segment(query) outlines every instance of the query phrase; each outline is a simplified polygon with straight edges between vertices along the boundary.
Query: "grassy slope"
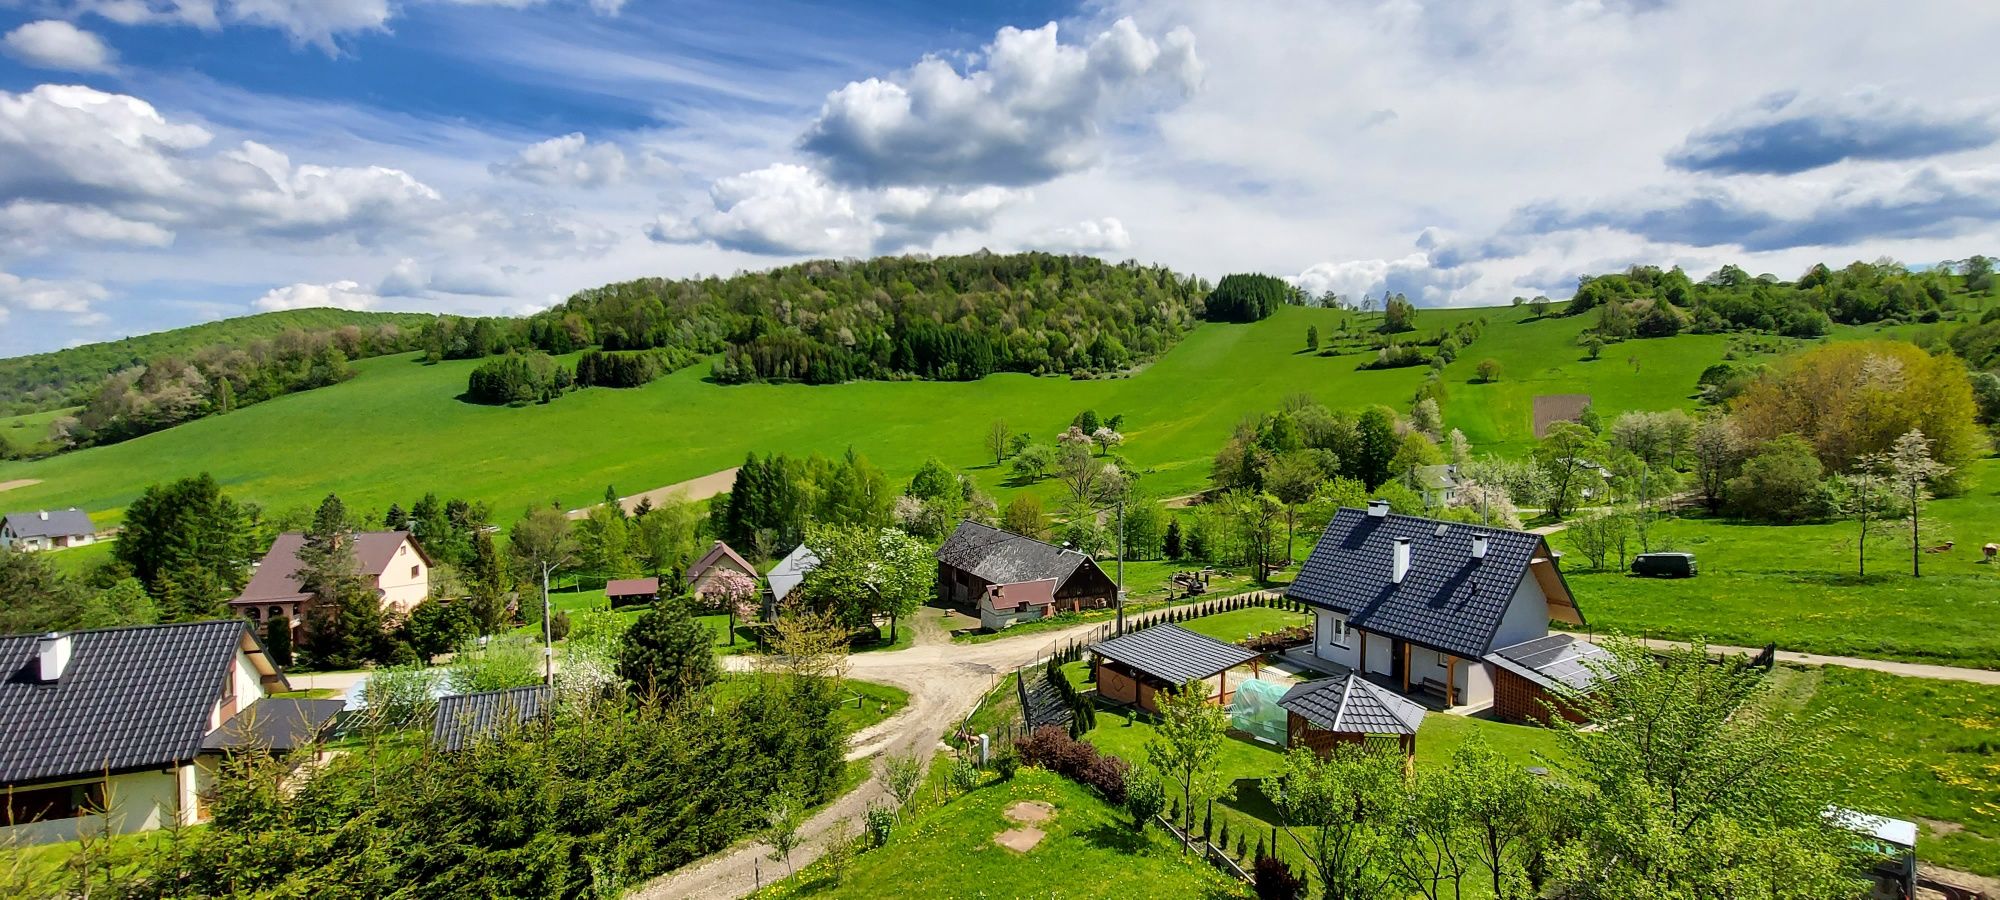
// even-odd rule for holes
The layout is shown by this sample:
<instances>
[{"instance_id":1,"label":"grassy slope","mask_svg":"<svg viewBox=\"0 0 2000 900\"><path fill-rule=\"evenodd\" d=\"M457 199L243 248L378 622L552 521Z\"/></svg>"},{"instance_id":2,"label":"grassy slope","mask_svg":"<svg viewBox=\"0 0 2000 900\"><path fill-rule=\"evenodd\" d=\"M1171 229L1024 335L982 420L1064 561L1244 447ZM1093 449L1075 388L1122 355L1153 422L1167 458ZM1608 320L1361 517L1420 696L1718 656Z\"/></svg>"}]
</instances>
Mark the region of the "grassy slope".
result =
<instances>
[{"instance_id":1,"label":"grassy slope","mask_svg":"<svg viewBox=\"0 0 2000 900\"><path fill-rule=\"evenodd\" d=\"M1426 370L1358 371L1362 356L1321 357L1301 350L1308 323L1330 330L1346 313L1290 307L1255 325L1204 325L1160 361L1128 377L1084 382L1003 374L972 383L855 383L833 386L775 385L718 386L699 365L637 390L588 390L543 407L485 408L456 400L474 361L423 366L406 356L361 361L352 382L282 398L129 442L30 463L0 463L0 479L41 478L45 483L7 492L9 505L78 505L111 519L148 484L208 470L238 495L276 509L304 505L333 490L364 510L404 502L431 490L493 502L502 515L555 497L575 506L597 499L608 482L629 493L738 465L747 450L838 453L851 445L901 477L932 455L973 471L989 489L1012 492L982 454L979 435L996 416L1045 439L1085 407L1126 416L1124 451L1160 495L1186 494L1204 486L1210 457L1236 422L1301 391L1346 408L1379 401L1402 407ZM1725 351L1722 336L1690 336L1617 345L1600 361L1582 362L1573 342L1588 317L1523 322L1517 309L1425 310L1419 320L1426 331L1485 314L1493 324L1451 368L1447 420L1489 449L1519 449L1529 438L1531 399L1539 393L1591 391L1605 412L1686 404L1696 375ZM1496 384L1470 384L1474 365L1490 355L1505 369ZM1052 494L1056 485L1046 482L1031 489Z\"/></svg>"},{"instance_id":2,"label":"grassy slope","mask_svg":"<svg viewBox=\"0 0 2000 900\"><path fill-rule=\"evenodd\" d=\"M1920 821L1919 855L1923 860L1992 877L2000 875L2000 687L1899 677L1871 671L1830 667L1817 670L1780 670L1781 689L1809 713L1829 712L1847 729L1831 742L1833 749L1851 761L1856 789L1871 808L1896 817Z\"/></svg>"},{"instance_id":3,"label":"grassy slope","mask_svg":"<svg viewBox=\"0 0 2000 900\"><path fill-rule=\"evenodd\" d=\"M254 340L270 338L292 329L321 330L353 325L371 329L388 323L411 329L421 327L435 317L431 314L351 311L327 308L315 308L254 314L106 342L88 344L40 354L0 359L0 407L9 406L36 383L53 378L68 384L90 384L108 374L165 355L183 355L217 344L242 345Z\"/></svg>"},{"instance_id":4,"label":"grassy slope","mask_svg":"<svg viewBox=\"0 0 2000 900\"><path fill-rule=\"evenodd\" d=\"M860 855L843 883L836 884L819 866L756 896L763 897L1017 897L1124 898L1151 897L1213 898L1245 896L1244 888L1196 859L1181 856L1175 844L1158 828L1135 833L1128 818L1084 788L1044 771L1024 769L1012 781L987 784L900 827L887 845ZM1056 808L1053 819L1038 826L1047 833L1039 845L1025 856L993 844L993 835L1014 827L1003 811L1022 800L1043 800Z\"/></svg>"},{"instance_id":5,"label":"grassy slope","mask_svg":"<svg viewBox=\"0 0 2000 900\"><path fill-rule=\"evenodd\" d=\"M2000 458L1977 461L1971 490L1962 496L1933 502L1926 513L1939 525L1938 543L1952 538L1958 545L1947 553L1922 555L1924 577L1911 579L1909 546L1892 536L1871 538L1867 578L1855 575L1855 523L1775 526L1690 518L1663 524L1659 531L1675 548L1697 553L1702 574L1690 580L1643 580L1618 573L1570 572L1567 577L1595 631L1619 630L1652 637L1689 638L1705 635L1716 642L1755 646L1774 641L1789 650L2000 668L2000 566L1982 564L1979 546L2000 536Z\"/></svg>"}]
</instances>

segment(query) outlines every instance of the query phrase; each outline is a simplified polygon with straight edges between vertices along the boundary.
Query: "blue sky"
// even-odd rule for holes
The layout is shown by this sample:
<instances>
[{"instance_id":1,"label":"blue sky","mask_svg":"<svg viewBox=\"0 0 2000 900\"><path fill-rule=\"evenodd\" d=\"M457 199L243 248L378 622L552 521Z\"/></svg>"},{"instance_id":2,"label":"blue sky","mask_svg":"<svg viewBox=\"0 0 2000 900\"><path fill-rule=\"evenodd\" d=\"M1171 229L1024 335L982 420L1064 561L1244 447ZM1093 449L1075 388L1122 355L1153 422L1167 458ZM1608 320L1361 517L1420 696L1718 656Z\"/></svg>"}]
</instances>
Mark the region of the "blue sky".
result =
<instances>
[{"instance_id":1,"label":"blue sky","mask_svg":"<svg viewBox=\"0 0 2000 900\"><path fill-rule=\"evenodd\" d=\"M249 312L311 305L518 314L613 279L722 273L820 256L1040 248L1155 261L1212 276L1255 269L1349 296L1398 289L1429 305L1495 303L1524 292L1566 296L1579 274L1648 261L1706 272L1727 261L1792 277L1812 262L1893 257L1915 265L2000 252L2000 68L1984 37L2000 32L2000 6L1905 3L1891 20L1866 1L1602 0L1242 0L833 4L619 0L0 0L0 356L31 352Z\"/></svg>"}]
</instances>

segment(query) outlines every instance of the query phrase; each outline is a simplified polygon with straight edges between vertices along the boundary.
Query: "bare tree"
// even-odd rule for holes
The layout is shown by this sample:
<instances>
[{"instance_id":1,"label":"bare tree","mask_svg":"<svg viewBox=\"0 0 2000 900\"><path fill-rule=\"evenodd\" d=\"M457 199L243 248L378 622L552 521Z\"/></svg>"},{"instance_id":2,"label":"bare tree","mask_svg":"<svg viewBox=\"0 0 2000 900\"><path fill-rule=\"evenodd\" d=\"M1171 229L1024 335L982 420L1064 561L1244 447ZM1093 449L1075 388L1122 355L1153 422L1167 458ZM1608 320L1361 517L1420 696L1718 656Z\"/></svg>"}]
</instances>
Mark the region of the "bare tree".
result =
<instances>
[{"instance_id":1,"label":"bare tree","mask_svg":"<svg viewBox=\"0 0 2000 900\"><path fill-rule=\"evenodd\" d=\"M985 438L985 446L988 452L994 456L996 468L1002 463L1012 446L1012 433L1006 421L1001 419L995 419L991 424Z\"/></svg>"}]
</instances>

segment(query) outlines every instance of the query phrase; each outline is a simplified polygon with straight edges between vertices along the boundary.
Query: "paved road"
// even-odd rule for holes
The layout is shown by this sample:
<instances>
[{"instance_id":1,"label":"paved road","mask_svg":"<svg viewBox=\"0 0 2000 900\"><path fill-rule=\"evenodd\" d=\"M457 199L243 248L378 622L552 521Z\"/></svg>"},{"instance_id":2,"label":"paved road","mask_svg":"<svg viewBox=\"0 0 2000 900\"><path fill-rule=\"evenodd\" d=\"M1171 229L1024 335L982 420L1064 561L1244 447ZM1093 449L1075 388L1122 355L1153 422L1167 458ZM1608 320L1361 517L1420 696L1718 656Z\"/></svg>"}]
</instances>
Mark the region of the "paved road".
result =
<instances>
[{"instance_id":1,"label":"paved road","mask_svg":"<svg viewBox=\"0 0 2000 900\"><path fill-rule=\"evenodd\" d=\"M1831 656L1780 650L1775 653L1777 662L1813 666L1837 666L1870 670L1906 677L1961 681L1990 685L2000 685L2000 670L1978 669L1839 656ZM1762 652L1761 648L1746 648L1708 643L1707 649L1714 653L1755 655ZM1641 642L1654 649L1683 648L1689 646L1686 642L1649 639Z\"/></svg>"},{"instance_id":2,"label":"paved road","mask_svg":"<svg viewBox=\"0 0 2000 900\"><path fill-rule=\"evenodd\" d=\"M1041 632L975 644L952 644L939 622L939 611L926 608L912 624L919 630L911 647L898 651L851 655L848 677L900 687L911 694L908 706L893 717L854 736L850 759L885 754L900 755L918 751L927 758L949 732L995 684L996 679L1035 657L1049 644L1097 627L1095 623L1063 631ZM759 841L748 841L651 882L631 895L635 898L732 898L744 896L785 874L785 863L769 859L769 846ZM864 785L837 799L805 825L806 845L793 853L793 866L803 867L820 854L825 833L836 823L848 819L857 833L862 815L872 803L889 801L878 777L871 777ZM730 657L731 668L748 665L748 659Z\"/></svg>"}]
</instances>

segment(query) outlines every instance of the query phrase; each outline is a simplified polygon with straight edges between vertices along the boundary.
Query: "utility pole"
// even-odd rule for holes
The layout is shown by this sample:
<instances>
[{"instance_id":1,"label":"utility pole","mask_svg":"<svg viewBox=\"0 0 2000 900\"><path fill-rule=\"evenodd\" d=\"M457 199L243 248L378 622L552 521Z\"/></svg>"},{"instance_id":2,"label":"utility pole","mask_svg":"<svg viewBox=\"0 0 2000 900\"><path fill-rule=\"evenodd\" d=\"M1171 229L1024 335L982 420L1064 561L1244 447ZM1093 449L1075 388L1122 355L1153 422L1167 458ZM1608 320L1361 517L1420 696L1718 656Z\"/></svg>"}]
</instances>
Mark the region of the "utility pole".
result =
<instances>
[{"instance_id":1,"label":"utility pole","mask_svg":"<svg viewBox=\"0 0 2000 900\"><path fill-rule=\"evenodd\" d=\"M1123 527L1123 517L1125 502L1121 496L1117 506L1118 552L1116 570L1117 578L1115 602L1116 606L1117 632L1122 635L1125 629L1125 616L1123 606L1125 599L1125 590L1123 580L1123 565L1126 547L1126 534Z\"/></svg>"},{"instance_id":2,"label":"utility pole","mask_svg":"<svg viewBox=\"0 0 2000 900\"><path fill-rule=\"evenodd\" d=\"M542 584L544 647L544 682L546 686L553 687L553 656L551 606L549 592L549 580L552 564L544 560L542 564Z\"/></svg>"}]
</instances>

